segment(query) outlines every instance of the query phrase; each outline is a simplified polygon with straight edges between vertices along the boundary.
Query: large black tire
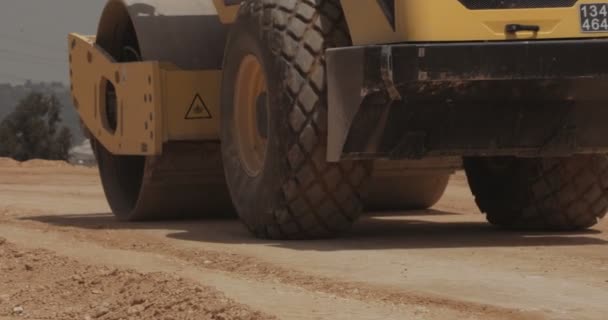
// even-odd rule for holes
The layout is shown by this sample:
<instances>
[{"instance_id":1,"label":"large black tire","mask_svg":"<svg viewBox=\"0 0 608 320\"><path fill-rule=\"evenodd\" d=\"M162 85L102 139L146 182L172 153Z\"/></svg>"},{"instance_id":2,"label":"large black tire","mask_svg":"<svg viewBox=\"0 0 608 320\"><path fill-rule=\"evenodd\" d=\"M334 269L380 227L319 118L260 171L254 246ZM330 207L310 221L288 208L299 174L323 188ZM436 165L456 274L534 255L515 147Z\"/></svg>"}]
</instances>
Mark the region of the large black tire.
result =
<instances>
[{"instance_id":1,"label":"large black tire","mask_svg":"<svg viewBox=\"0 0 608 320\"><path fill-rule=\"evenodd\" d=\"M362 211L362 194L370 173L371 162L347 162L332 164L326 162L327 110L326 83L324 50L329 47L350 45L350 39L341 8L338 0L293 0L289 1L249 0L242 5L236 22L232 27L226 51L223 78L221 131L223 156L227 180L235 206L243 222L257 237L276 239L308 239L332 237L350 228ZM235 116L235 84L241 64L247 56L253 55L258 60L266 78L267 90L265 94L268 113L265 117L267 128L267 145L262 168L256 176L245 170L239 145Z\"/></svg>"},{"instance_id":2,"label":"large black tire","mask_svg":"<svg viewBox=\"0 0 608 320\"><path fill-rule=\"evenodd\" d=\"M374 173L370 183L369 193L365 201L366 210L376 211L425 210L435 205L441 198L445 192L449 182L450 174L430 174L408 175L382 175Z\"/></svg>"},{"instance_id":3,"label":"large black tire","mask_svg":"<svg viewBox=\"0 0 608 320\"><path fill-rule=\"evenodd\" d=\"M464 164L471 189L481 210L486 213L489 222L496 225L513 229L548 231L564 231L586 229L596 224L598 220L604 217L608 208L608 158L603 155L580 155L567 158L523 159L509 158L466 158Z\"/></svg>"}]
</instances>

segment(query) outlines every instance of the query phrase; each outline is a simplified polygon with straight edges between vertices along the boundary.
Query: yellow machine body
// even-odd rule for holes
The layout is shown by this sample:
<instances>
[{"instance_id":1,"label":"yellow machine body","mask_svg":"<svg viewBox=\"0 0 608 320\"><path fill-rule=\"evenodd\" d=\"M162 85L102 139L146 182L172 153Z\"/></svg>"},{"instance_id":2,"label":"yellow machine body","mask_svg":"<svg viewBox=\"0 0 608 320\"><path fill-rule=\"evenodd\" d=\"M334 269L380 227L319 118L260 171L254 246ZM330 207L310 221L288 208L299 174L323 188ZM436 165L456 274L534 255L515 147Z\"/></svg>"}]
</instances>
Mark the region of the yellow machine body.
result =
<instances>
[{"instance_id":1,"label":"yellow machine body","mask_svg":"<svg viewBox=\"0 0 608 320\"><path fill-rule=\"evenodd\" d=\"M219 140L219 97L221 77L221 68L182 68L172 61L146 59L142 62L121 63L114 60L104 49L97 45L95 37L71 34L69 38L70 62L74 101L84 123L92 135L114 154L125 155L157 155L162 153L163 144L169 141ZM579 4L597 2L593 0L580 0L573 7L557 8L474 10L466 8L459 0L396 0L389 13L379 0L341 0L342 5L354 45L364 45L411 42L443 42L521 40L596 37L607 37L608 33L582 33L580 29ZM233 2L218 0L200 1L205 10L213 13L223 25L229 26L236 18L239 6ZM100 30L105 28L103 24L122 25L129 16L119 10L142 10L135 2L120 0L110 0L108 14L101 23ZM104 116L105 97L104 92L109 83L115 88L117 97L117 130L110 129ZM540 32L520 32L513 34L505 32L505 24L532 24L540 26ZM184 16L186 10L178 5L176 19ZM139 37L154 38L142 31L137 33ZM141 14L131 11L131 19ZM215 30L201 30L198 32L215 32ZM225 43L216 43L218 47Z\"/></svg>"},{"instance_id":2,"label":"yellow machine body","mask_svg":"<svg viewBox=\"0 0 608 320\"><path fill-rule=\"evenodd\" d=\"M591 35L580 31L579 5L584 4L596 4L598 0L580 0L570 7L543 8L471 10L457 0L395 0L393 16L387 18L386 9L379 0L341 0L342 6L354 45L365 45L404 42L483 41L519 40L601 37L608 37L608 32L599 32ZM220 0L213 0L224 23L229 23L235 20L238 6L227 6ZM540 26L541 32L522 32L515 35L507 33L504 27L508 24L532 24Z\"/></svg>"},{"instance_id":3,"label":"yellow machine body","mask_svg":"<svg viewBox=\"0 0 608 320\"><path fill-rule=\"evenodd\" d=\"M520 40L602 37L608 36L607 32L590 34L581 32L579 9L581 4L599 3L597 0L579 0L572 7L551 8L471 10L457 0L394 0L394 27L387 17L385 10L377 0L343 0L341 1L349 26L354 45L362 45L406 42L485 41ZM505 32L506 24L536 25L540 27L540 32L520 32L515 35Z\"/></svg>"}]
</instances>

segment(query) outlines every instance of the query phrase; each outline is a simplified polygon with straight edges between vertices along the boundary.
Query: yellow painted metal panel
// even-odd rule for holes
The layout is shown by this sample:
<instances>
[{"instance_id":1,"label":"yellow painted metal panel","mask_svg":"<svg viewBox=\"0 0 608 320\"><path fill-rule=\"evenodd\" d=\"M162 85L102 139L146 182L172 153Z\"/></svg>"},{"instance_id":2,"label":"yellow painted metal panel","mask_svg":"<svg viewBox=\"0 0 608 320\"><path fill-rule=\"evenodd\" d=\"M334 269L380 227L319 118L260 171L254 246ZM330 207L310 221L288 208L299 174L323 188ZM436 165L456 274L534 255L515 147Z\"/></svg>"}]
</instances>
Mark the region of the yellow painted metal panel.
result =
<instances>
[{"instance_id":1,"label":"yellow painted metal panel","mask_svg":"<svg viewBox=\"0 0 608 320\"><path fill-rule=\"evenodd\" d=\"M602 2L595 0L580 0L574 7L556 8L481 10L469 10L457 0L395 0L395 28L393 29L376 0L341 0L355 46L356 45L377 44L399 42L471 41L480 41L517 40L573 38L608 37L608 33L581 33L579 10L580 4ZM520 32L516 35L505 33L506 24L515 24L538 25L541 29L539 33L527 32Z\"/></svg>"},{"instance_id":2,"label":"yellow painted metal panel","mask_svg":"<svg viewBox=\"0 0 608 320\"><path fill-rule=\"evenodd\" d=\"M181 70L171 63L144 62L117 63L100 48L95 45L93 37L71 34L69 38L70 52L70 70L74 103L85 125L94 137L100 141L111 153L122 155L157 155L161 153L164 142L179 140L184 141L219 140L219 102L221 71L215 70ZM113 131L105 114L105 90L110 83L116 89L117 113L117 129Z\"/></svg>"},{"instance_id":3,"label":"yellow painted metal panel","mask_svg":"<svg viewBox=\"0 0 608 320\"><path fill-rule=\"evenodd\" d=\"M164 106L163 110L165 114L167 133L165 140L219 140L219 99L221 80L221 71L212 70L204 71L163 70L164 90Z\"/></svg>"},{"instance_id":4,"label":"yellow painted metal panel","mask_svg":"<svg viewBox=\"0 0 608 320\"><path fill-rule=\"evenodd\" d=\"M233 23L236 19L240 5L226 5L224 0L213 0L213 3L215 6L221 22L225 24L229 24Z\"/></svg>"},{"instance_id":5,"label":"yellow painted metal panel","mask_svg":"<svg viewBox=\"0 0 608 320\"><path fill-rule=\"evenodd\" d=\"M117 154L135 154L150 155L162 153L162 142L159 133L162 129L160 90L160 83L156 81L159 77L159 68L157 62L134 63L117 64L93 43L92 38L71 34L69 38L70 54L70 71L74 103L84 123L91 133L111 152ZM115 87L117 99L117 125L115 131L110 128L104 111L106 104L105 89L110 83Z\"/></svg>"}]
</instances>

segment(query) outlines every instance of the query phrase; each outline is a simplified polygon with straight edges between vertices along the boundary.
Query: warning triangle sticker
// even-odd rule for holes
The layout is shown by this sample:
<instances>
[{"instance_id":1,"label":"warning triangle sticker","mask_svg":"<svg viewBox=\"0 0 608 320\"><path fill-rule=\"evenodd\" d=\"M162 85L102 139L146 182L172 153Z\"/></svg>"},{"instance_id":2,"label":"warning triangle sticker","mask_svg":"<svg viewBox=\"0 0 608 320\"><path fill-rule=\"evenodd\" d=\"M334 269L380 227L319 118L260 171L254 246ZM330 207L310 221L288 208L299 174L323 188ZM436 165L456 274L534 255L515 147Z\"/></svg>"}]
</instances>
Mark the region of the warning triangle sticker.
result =
<instances>
[{"instance_id":1,"label":"warning triangle sticker","mask_svg":"<svg viewBox=\"0 0 608 320\"><path fill-rule=\"evenodd\" d=\"M190 120L203 119L211 119L213 118L209 110L200 95L197 93L184 119Z\"/></svg>"}]
</instances>

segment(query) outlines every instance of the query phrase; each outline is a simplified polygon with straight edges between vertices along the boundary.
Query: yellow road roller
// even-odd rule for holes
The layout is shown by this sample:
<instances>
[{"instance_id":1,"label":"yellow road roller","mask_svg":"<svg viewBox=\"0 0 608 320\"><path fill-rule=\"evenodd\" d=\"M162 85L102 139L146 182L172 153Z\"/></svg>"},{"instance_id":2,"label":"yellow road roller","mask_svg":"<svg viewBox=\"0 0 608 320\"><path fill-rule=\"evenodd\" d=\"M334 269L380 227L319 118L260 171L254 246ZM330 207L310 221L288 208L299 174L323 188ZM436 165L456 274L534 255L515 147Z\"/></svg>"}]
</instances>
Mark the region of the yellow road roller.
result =
<instances>
[{"instance_id":1,"label":"yellow road roller","mask_svg":"<svg viewBox=\"0 0 608 320\"><path fill-rule=\"evenodd\" d=\"M68 44L73 99L95 152L105 193L115 216L126 221L238 215L254 236L275 239L306 239L332 237L347 231L364 210L426 209L436 203L445 190L450 174L463 167L474 195L490 223L509 229L572 230L592 227L608 210L608 27L608 1L592 0L129 0L110 0L104 9L96 36L70 34Z\"/></svg>"}]
</instances>

